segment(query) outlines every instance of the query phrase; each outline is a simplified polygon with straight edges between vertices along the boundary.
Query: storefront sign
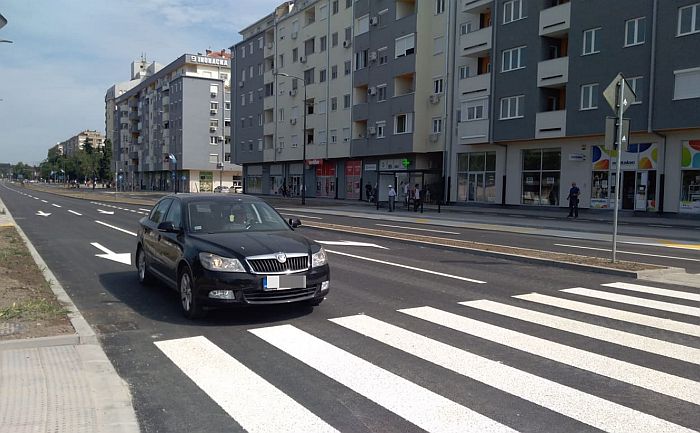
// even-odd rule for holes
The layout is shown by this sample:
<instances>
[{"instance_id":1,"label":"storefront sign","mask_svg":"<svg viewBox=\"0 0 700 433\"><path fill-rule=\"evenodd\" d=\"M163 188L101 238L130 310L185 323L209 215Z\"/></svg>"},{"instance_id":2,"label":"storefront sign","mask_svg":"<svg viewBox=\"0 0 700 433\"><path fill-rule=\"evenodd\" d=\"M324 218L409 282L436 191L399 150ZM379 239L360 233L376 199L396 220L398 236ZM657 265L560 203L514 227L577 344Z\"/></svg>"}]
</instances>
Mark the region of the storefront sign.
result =
<instances>
[{"instance_id":1,"label":"storefront sign","mask_svg":"<svg viewBox=\"0 0 700 433\"><path fill-rule=\"evenodd\" d=\"M586 155L583 153L573 153L569 154L569 160L572 161L585 161L586 159Z\"/></svg>"},{"instance_id":2,"label":"storefront sign","mask_svg":"<svg viewBox=\"0 0 700 433\"><path fill-rule=\"evenodd\" d=\"M314 165L321 165L323 164L323 160L319 159L309 159L311 160L307 160L307 165L311 166Z\"/></svg>"},{"instance_id":3,"label":"storefront sign","mask_svg":"<svg viewBox=\"0 0 700 433\"><path fill-rule=\"evenodd\" d=\"M228 59L213 58L204 56L190 55L188 60L193 63L205 64L228 67L229 63Z\"/></svg>"},{"instance_id":4,"label":"storefront sign","mask_svg":"<svg viewBox=\"0 0 700 433\"><path fill-rule=\"evenodd\" d=\"M377 165L375 164L365 164L364 169L366 171L376 171L377 169Z\"/></svg>"}]
</instances>

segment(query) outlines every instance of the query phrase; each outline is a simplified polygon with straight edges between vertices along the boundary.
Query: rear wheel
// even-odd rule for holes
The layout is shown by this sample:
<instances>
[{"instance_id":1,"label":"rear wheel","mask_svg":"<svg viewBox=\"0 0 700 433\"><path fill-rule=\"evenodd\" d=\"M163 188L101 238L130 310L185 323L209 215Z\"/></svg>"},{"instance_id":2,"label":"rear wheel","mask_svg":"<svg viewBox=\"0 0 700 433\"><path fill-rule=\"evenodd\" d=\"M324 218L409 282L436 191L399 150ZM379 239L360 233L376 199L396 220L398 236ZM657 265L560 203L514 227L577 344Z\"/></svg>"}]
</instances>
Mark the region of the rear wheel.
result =
<instances>
[{"instance_id":1,"label":"rear wheel","mask_svg":"<svg viewBox=\"0 0 700 433\"><path fill-rule=\"evenodd\" d=\"M146 261L145 254L142 248L140 246L137 251L136 261L137 265L137 272L139 283L143 285L147 285L152 283L154 279L148 268Z\"/></svg>"},{"instance_id":2,"label":"rear wheel","mask_svg":"<svg viewBox=\"0 0 700 433\"><path fill-rule=\"evenodd\" d=\"M204 311L195 295L193 278L188 268L184 268L180 273L178 280L178 289L180 296L181 307L184 315L190 319L194 319L202 317L204 315Z\"/></svg>"}]
</instances>

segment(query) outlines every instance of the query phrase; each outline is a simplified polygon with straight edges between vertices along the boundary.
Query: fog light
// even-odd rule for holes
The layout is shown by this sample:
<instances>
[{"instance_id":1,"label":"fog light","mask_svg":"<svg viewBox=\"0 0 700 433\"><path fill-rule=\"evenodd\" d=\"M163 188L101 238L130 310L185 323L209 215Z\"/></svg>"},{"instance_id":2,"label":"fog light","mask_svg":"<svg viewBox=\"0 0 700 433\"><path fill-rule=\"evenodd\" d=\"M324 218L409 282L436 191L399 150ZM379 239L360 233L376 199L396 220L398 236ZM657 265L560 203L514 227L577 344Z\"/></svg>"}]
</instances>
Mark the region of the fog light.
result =
<instances>
[{"instance_id":1,"label":"fog light","mask_svg":"<svg viewBox=\"0 0 700 433\"><path fill-rule=\"evenodd\" d=\"M209 292L209 298L218 299L235 299L235 295L233 291L231 290L214 290Z\"/></svg>"},{"instance_id":2,"label":"fog light","mask_svg":"<svg viewBox=\"0 0 700 433\"><path fill-rule=\"evenodd\" d=\"M321 291L327 291L329 288L330 281L323 281L321 285Z\"/></svg>"}]
</instances>

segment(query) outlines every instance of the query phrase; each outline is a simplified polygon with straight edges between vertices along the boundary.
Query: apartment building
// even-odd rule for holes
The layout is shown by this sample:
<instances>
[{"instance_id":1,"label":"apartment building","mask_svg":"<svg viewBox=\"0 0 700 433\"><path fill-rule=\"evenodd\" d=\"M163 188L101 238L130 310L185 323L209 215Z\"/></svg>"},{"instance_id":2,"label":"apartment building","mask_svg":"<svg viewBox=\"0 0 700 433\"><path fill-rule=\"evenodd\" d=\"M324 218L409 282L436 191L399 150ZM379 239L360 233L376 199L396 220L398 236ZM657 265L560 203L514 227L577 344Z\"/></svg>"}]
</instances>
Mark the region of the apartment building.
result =
<instances>
[{"instance_id":1,"label":"apartment building","mask_svg":"<svg viewBox=\"0 0 700 433\"><path fill-rule=\"evenodd\" d=\"M73 156L77 151L85 149L86 144L92 147L93 150L101 150L104 146L105 138L103 134L93 130L87 130L79 132L79 133L64 141L57 144L59 150L61 148L61 153L69 157Z\"/></svg>"},{"instance_id":2,"label":"apartment building","mask_svg":"<svg viewBox=\"0 0 700 433\"><path fill-rule=\"evenodd\" d=\"M210 192L218 185L231 186L240 179L240 167L230 163L228 148L230 138L230 54L224 50L198 54L185 54L167 65L149 74L130 89L114 97L113 132L113 146L120 184L126 188L146 190L177 190L183 192ZM112 95L112 88L108 92L108 96Z\"/></svg>"},{"instance_id":3,"label":"apartment building","mask_svg":"<svg viewBox=\"0 0 700 433\"><path fill-rule=\"evenodd\" d=\"M637 94L636 101L624 115L632 121L629 142L621 147L621 209L649 212L700 212L700 156L694 157L700 150L700 59L688 54L700 47L700 3L696 1L621 0L614 2L600 0L578 1L535 0L480 1L459 2L455 83L459 122L454 135L448 172L456 187L451 189L451 201L536 206L566 206L569 186L575 181L581 189L581 207L614 208L616 160L617 152L604 138L606 117L615 115L601 94L619 72L623 74Z\"/></svg>"},{"instance_id":4,"label":"apartment building","mask_svg":"<svg viewBox=\"0 0 700 433\"><path fill-rule=\"evenodd\" d=\"M357 0L288 2L241 32L243 40L234 46L234 123L232 153L244 166L247 192L277 194L282 184L298 194L302 170L306 170L307 196L359 198L364 184L422 183L437 196L458 203L564 207L571 181L582 189L580 207L614 208L616 151L605 139L606 118L615 115L601 94L618 73L622 73L638 96L625 116L631 119L631 135L622 148L621 208L646 212L700 212L700 117L700 61L692 54L700 44L700 3L696 0L661 1L657 0L582 1L552 0Z\"/></svg>"},{"instance_id":5,"label":"apartment building","mask_svg":"<svg viewBox=\"0 0 700 433\"><path fill-rule=\"evenodd\" d=\"M445 131L448 43L445 3L419 2L412 0L310 0L284 3L269 15L241 31L242 41L233 47L233 95L235 124L231 143L235 160L243 164L247 193L279 194L284 186L294 195L301 193L302 170L306 170L306 196L359 199L364 185L390 182L411 182L431 184L440 189L445 146ZM426 38L416 38L417 34L430 35Z\"/></svg>"}]
</instances>

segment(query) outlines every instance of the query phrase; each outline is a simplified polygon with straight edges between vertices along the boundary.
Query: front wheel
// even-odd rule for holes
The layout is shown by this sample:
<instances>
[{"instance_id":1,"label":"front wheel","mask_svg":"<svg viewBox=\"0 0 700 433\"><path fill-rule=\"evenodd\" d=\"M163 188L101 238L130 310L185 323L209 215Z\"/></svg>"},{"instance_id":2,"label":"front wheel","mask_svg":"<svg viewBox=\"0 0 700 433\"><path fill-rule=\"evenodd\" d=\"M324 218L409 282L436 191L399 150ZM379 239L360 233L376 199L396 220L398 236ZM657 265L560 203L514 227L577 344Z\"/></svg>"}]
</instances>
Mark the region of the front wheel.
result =
<instances>
[{"instance_id":1,"label":"front wheel","mask_svg":"<svg viewBox=\"0 0 700 433\"><path fill-rule=\"evenodd\" d=\"M136 258L138 279L140 284L145 285L151 284L153 281L153 277L149 270L147 265L146 260L145 254L142 248L138 248Z\"/></svg>"},{"instance_id":2,"label":"front wheel","mask_svg":"<svg viewBox=\"0 0 700 433\"><path fill-rule=\"evenodd\" d=\"M189 269L185 268L181 272L178 279L178 290L180 295L181 307L184 315L189 319L194 319L202 317L204 315L204 311L195 296L194 283Z\"/></svg>"}]
</instances>

